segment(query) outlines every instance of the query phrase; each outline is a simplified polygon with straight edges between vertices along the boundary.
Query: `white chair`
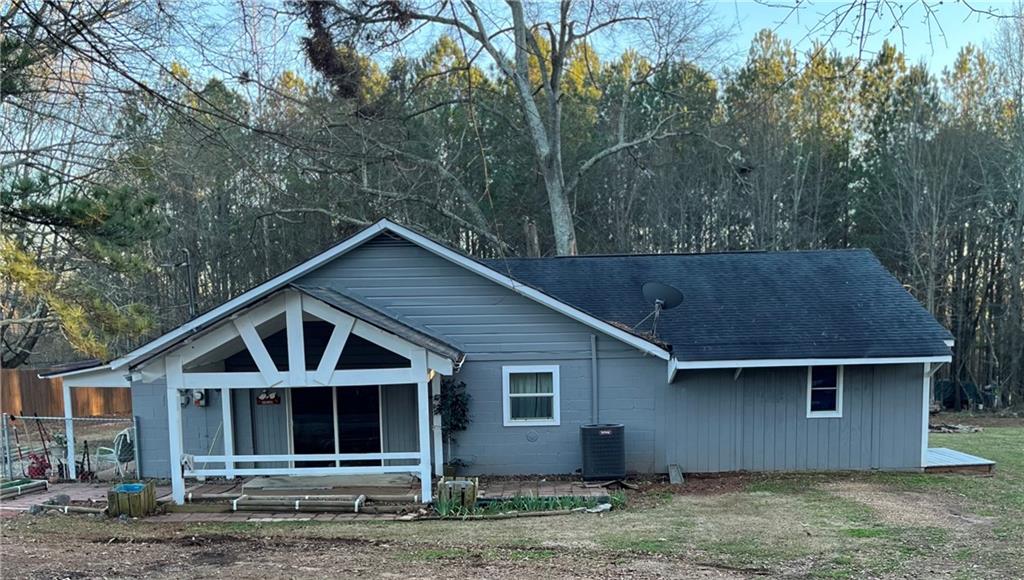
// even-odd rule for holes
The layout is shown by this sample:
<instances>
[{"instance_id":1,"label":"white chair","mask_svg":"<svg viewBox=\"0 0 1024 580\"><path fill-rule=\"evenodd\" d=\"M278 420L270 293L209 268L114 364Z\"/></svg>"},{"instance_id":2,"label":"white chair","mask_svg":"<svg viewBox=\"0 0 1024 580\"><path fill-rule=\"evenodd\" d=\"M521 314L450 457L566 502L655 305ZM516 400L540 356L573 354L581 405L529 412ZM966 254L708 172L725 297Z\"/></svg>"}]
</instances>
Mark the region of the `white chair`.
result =
<instances>
[{"instance_id":1,"label":"white chair","mask_svg":"<svg viewBox=\"0 0 1024 580\"><path fill-rule=\"evenodd\" d=\"M99 447L96 452L95 459L97 466L97 472L102 462L106 462L114 464L117 475L122 479L125 475L125 466L130 462L134 460L134 445L132 441L132 428L126 428L116 435L113 443L113 447Z\"/></svg>"}]
</instances>

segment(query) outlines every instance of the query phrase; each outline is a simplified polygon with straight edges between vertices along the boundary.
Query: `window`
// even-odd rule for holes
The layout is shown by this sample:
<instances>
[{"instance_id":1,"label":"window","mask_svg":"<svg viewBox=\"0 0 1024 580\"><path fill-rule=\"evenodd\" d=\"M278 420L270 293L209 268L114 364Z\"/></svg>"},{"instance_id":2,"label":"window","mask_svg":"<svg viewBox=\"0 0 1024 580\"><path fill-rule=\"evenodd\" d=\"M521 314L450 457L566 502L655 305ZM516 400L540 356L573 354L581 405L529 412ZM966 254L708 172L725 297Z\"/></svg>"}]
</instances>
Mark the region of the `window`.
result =
<instances>
[{"instance_id":1,"label":"window","mask_svg":"<svg viewBox=\"0 0 1024 580\"><path fill-rule=\"evenodd\" d=\"M808 383L807 388L808 397L807 406L807 417L842 417L843 381L843 366L813 366L808 368L807 379Z\"/></svg>"},{"instance_id":2,"label":"window","mask_svg":"<svg viewBox=\"0 0 1024 580\"><path fill-rule=\"evenodd\" d=\"M559 366L509 366L503 368L503 409L505 426L519 426L560 425L559 392Z\"/></svg>"}]
</instances>

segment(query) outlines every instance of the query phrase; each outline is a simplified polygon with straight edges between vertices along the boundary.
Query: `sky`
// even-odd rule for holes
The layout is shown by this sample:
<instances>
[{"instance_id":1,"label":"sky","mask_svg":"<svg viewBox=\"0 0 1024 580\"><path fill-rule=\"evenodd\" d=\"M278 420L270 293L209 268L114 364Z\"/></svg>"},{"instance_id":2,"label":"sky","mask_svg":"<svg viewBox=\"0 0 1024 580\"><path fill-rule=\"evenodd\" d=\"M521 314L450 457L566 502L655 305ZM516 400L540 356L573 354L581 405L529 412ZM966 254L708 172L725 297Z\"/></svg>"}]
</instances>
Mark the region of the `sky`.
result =
<instances>
[{"instance_id":1,"label":"sky","mask_svg":"<svg viewBox=\"0 0 1024 580\"><path fill-rule=\"evenodd\" d=\"M961 47L969 43L984 47L993 37L1001 19L981 13L986 12L1009 14L1013 7L1013 2L962 2L954 0L937 1L902 0L901 4L907 8L907 15L901 18L904 28L903 34L891 30L894 19L888 16L876 20L863 51L849 35L837 35L831 39L829 46L845 54L871 58L886 38L906 54L910 63L926 62L931 70L937 71L952 64ZM798 0L763 0L759 2L744 0L719 0L714 7L724 25L733 27L731 43L742 60L755 34L761 29L772 28L779 36L791 40L797 49L807 49L815 39L826 39L835 26L821 30L823 18L843 6L848 6L851 2L800 1L800 10L792 11ZM928 7L935 7L929 16Z\"/></svg>"},{"instance_id":2,"label":"sky","mask_svg":"<svg viewBox=\"0 0 1024 580\"><path fill-rule=\"evenodd\" d=\"M969 42L986 49L1003 21L986 13L1010 14L1013 10L1014 0L907 0L707 0L712 8L717 26L726 32L725 40L706 55L694 55L695 60L716 75L742 66L754 36L763 28L770 28L800 51L807 51L815 40L827 41L831 49L866 60L872 59L886 38L906 54L910 64L925 63L932 75L953 64L959 50ZM249 15L263 14L258 27L269 45L280 44L285 49L272 53L264 50L257 62L247 62L249 36L231 28L235 19L227 17L238 5L236 0L196 0L206 4L210 26L205 38L213 46L226 39L229 45L221 47L221 53L238 55L240 60L232 66L241 70L260 70L268 64L268 71L297 70L310 75L298 41L306 32L301 20L293 17L277 18L284 0L258 0L253 5L267 8ZM834 35L837 26L829 21L839 8L863 3L873 6L902 6L907 12L900 18L904 31L892 30L893 18L887 14L873 21L869 36L862 49L848 34L857 27L852 16L838 27L842 32ZM616 34L591 38L600 51L616 56L636 41ZM423 28L418 47L402 44L399 51L423 49L447 30L440 26ZM186 52L172 59L192 64L193 69L202 70L204 59ZM492 5L497 15L508 15L503 0L477 0L486 5ZM384 66L393 55L385 51L374 55ZM235 75L230 71L210 70L210 74L230 78ZM554 0L530 0L541 6Z\"/></svg>"}]
</instances>

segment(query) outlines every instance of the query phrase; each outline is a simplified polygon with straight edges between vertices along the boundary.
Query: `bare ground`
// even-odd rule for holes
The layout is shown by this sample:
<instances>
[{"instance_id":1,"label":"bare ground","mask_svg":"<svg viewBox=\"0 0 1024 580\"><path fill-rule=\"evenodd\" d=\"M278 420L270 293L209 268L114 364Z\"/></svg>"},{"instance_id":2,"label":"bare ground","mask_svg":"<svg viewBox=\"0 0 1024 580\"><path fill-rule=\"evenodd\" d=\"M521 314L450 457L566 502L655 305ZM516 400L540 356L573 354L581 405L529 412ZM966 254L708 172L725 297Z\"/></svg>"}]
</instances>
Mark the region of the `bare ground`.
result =
<instances>
[{"instance_id":1,"label":"bare ground","mask_svg":"<svg viewBox=\"0 0 1024 580\"><path fill-rule=\"evenodd\" d=\"M999 462L991 477L910 473L787 474L692 478L681 488L656 480L638 482L641 490L628 493L628 508L601 515L584 514L491 521L199 523L122 522L70 516L24 516L0 519L0 578L168 578L359 577L382 578L551 578L746 578L759 576L804 578L1020 578L1024 565L1024 428L991 427L980 433L932 436L934 445L957 447Z\"/></svg>"},{"instance_id":2,"label":"bare ground","mask_svg":"<svg viewBox=\"0 0 1024 580\"><path fill-rule=\"evenodd\" d=\"M435 543L403 540L386 541L367 539L304 537L290 539L277 535L204 534L165 525L149 530L160 537L121 539L117 536L67 537L58 543L29 537L13 541L6 535L3 550L3 578L211 578L356 577L379 578L519 578L531 576L569 578L652 578L675 577L700 578L737 578L745 576L738 571L695 564L669 556L637 554L634 558L598 550L553 546L541 548L516 546L460 547L434 547ZM410 524L390 524L396 536L401 536Z\"/></svg>"}]
</instances>

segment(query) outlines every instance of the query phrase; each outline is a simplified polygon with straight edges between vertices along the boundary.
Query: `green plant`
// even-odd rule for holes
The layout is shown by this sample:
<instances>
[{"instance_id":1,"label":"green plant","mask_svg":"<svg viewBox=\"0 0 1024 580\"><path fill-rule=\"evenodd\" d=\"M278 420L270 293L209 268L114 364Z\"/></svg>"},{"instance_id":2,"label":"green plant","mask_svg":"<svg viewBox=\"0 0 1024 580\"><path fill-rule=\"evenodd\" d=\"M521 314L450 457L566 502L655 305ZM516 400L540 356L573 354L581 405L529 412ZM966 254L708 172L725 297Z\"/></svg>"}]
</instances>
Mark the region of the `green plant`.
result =
<instances>
[{"instance_id":1,"label":"green plant","mask_svg":"<svg viewBox=\"0 0 1024 580\"><path fill-rule=\"evenodd\" d=\"M442 432L446 441L448 465L453 466L464 466L465 462L460 459L452 457L451 448L455 440L454 433L466 430L471 422L469 407L471 397L466 391L466 386L464 382L446 378L442 380L440 393L434 396L434 413L441 416L442 424Z\"/></svg>"},{"instance_id":2,"label":"green plant","mask_svg":"<svg viewBox=\"0 0 1024 580\"><path fill-rule=\"evenodd\" d=\"M472 508L468 509L455 502L437 501L434 506L440 517L455 518L484 515L494 515L515 512L528 512L553 511L594 508L601 503L611 503L614 508L619 508L625 505L625 495L621 492L614 492L607 498L588 498L572 496L548 497L522 496L490 501L482 502Z\"/></svg>"},{"instance_id":3,"label":"green plant","mask_svg":"<svg viewBox=\"0 0 1024 580\"><path fill-rule=\"evenodd\" d=\"M468 428L471 421L469 413L469 405L471 397L466 391L466 386L463 382L448 378L442 379L440 393L434 397L434 413L442 416L442 429L445 436L449 436L453 433L463 431Z\"/></svg>"},{"instance_id":4,"label":"green plant","mask_svg":"<svg viewBox=\"0 0 1024 580\"><path fill-rule=\"evenodd\" d=\"M458 517L467 515L466 511L460 503L447 500L440 500L440 499L434 502L434 510L442 517Z\"/></svg>"}]
</instances>

